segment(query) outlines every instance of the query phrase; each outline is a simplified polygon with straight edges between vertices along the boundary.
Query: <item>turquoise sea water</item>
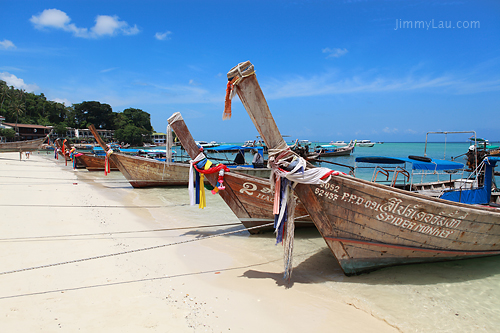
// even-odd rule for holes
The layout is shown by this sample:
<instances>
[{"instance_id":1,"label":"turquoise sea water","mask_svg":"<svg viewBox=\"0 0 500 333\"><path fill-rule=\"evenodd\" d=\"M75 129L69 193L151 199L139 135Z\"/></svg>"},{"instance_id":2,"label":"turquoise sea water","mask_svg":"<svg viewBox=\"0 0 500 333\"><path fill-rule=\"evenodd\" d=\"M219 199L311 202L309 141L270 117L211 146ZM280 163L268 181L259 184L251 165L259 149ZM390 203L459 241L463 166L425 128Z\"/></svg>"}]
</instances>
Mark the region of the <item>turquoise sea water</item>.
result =
<instances>
[{"instance_id":1,"label":"turquoise sea water","mask_svg":"<svg viewBox=\"0 0 500 333\"><path fill-rule=\"evenodd\" d=\"M355 157L370 156L407 157L410 155L425 156L435 159L451 160L465 164L466 160L464 155L467 151L470 145L468 142L428 142L427 144L424 142L391 142L381 144L377 143L372 147L356 147L351 155L347 156L326 157L322 160L333 162L338 164L324 163L316 164L320 166L348 173L350 168L339 166L339 164L355 167ZM210 154L208 158L215 158L214 162L219 161L222 163L233 161L236 154L230 153L220 153L216 154ZM372 179L373 170L365 170L361 169L356 172L356 177L368 180ZM247 152L244 157L249 164L252 160L252 152ZM313 142L310 147L314 147L324 144L329 144L326 142ZM426 177L425 181L443 180L436 177ZM453 178L467 177L469 174L456 174ZM495 183L500 184L500 179L497 175ZM179 147L174 148L178 154L181 154ZM236 145L241 145L244 143L233 143Z\"/></svg>"}]
</instances>

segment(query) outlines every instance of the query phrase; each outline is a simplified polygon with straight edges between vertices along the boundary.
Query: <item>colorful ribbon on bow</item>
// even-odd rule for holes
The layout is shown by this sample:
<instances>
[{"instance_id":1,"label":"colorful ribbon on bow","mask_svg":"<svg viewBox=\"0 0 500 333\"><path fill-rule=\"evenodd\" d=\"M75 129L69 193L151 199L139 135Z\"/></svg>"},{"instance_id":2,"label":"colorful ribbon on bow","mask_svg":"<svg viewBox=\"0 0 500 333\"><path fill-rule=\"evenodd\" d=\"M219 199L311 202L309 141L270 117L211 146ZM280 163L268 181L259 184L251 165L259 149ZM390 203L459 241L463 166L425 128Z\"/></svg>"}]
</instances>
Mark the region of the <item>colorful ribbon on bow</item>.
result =
<instances>
[{"instance_id":1,"label":"colorful ribbon on bow","mask_svg":"<svg viewBox=\"0 0 500 333\"><path fill-rule=\"evenodd\" d=\"M104 173L106 176L109 172L110 174L110 164L109 157L113 152L114 151L110 148L106 151L105 160Z\"/></svg>"},{"instance_id":2,"label":"colorful ribbon on bow","mask_svg":"<svg viewBox=\"0 0 500 333\"><path fill-rule=\"evenodd\" d=\"M206 208L205 190L204 187L204 175L218 172L219 174L217 185L212 190L212 194L216 194L220 190L226 189L223 185L224 172L231 171L223 164L217 164L216 166L201 153L195 160L190 161L191 166L190 170L189 183L190 203L191 205L198 204L200 209ZM195 177L193 177L193 173L195 173Z\"/></svg>"}]
</instances>

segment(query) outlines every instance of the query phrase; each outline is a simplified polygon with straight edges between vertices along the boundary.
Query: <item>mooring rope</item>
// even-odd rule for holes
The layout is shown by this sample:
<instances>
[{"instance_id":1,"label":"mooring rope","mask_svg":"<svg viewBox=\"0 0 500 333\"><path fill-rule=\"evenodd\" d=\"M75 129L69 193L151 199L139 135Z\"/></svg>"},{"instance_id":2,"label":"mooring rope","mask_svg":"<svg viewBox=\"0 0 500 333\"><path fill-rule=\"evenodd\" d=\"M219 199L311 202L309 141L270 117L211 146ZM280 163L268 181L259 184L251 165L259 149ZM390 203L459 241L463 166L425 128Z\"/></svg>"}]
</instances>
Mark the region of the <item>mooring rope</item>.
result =
<instances>
[{"instance_id":1,"label":"mooring rope","mask_svg":"<svg viewBox=\"0 0 500 333\"><path fill-rule=\"evenodd\" d=\"M189 204L184 204L162 205L148 205L140 206L134 205L130 206L122 205L70 205L48 204L0 204L0 207L40 207L63 208L152 208L173 207L186 206Z\"/></svg>"},{"instance_id":2,"label":"mooring rope","mask_svg":"<svg viewBox=\"0 0 500 333\"><path fill-rule=\"evenodd\" d=\"M240 225L242 224L238 221L237 223L233 223L210 225L195 226L181 227L172 228L150 229L146 230L126 231L113 231L97 233L72 234L60 235L39 236L29 237L0 238L0 242L3 241L31 240L34 239L47 239L69 237L97 236L105 235L126 234L157 232L173 231L182 230L198 229L205 228L220 227Z\"/></svg>"},{"instance_id":3,"label":"mooring rope","mask_svg":"<svg viewBox=\"0 0 500 333\"><path fill-rule=\"evenodd\" d=\"M108 254L78 259L56 263L49 264L38 266L29 267L10 271L0 272L0 275L4 275L45 268L87 261L128 254L145 251L176 245L184 244L192 242L204 240L208 239L227 235L237 233L248 230L256 229L266 227L273 225L275 223L269 223L267 224L261 225L253 227L241 229L234 231L226 232L218 234L200 237L200 238L191 239L177 242L159 245L143 248Z\"/></svg>"}]
</instances>

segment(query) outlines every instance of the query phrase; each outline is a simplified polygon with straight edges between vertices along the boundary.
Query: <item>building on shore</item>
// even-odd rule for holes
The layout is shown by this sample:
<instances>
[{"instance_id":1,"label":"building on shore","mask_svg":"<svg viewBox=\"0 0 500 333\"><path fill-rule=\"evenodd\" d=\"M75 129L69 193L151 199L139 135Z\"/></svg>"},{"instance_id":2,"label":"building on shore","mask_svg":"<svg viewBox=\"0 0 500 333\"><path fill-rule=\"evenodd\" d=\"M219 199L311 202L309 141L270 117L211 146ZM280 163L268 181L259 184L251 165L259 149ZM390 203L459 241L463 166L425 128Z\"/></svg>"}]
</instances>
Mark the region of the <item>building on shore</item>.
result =
<instances>
[{"instance_id":1,"label":"building on shore","mask_svg":"<svg viewBox=\"0 0 500 333\"><path fill-rule=\"evenodd\" d=\"M164 133L153 133L152 136L152 140L155 145L166 145L166 134Z\"/></svg>"},{"instance_id":2,"label":"building on shore","mask_svg":"<svg viewBox=\"0 0 500 333\"><path fill-rule=\"evenodd\" d=\"M31 124L9 123L4 122L5 118L0 115L0 129L13 129L16 133L14 141L20 141L36 139L43 137L50 133L54 126L47 126ZM62 137L70 139L78 139L78 141L92 141L95 139L89 129L78 129L67 127L66 132ZM97 132L106 140L112 140L114 134L114 130L101 129L97 129ZM52 132L51 136L51 140L61 137L60 134ZM0 137L0 142L5 142L5 138Z\"/></svg>"}]
</instances>

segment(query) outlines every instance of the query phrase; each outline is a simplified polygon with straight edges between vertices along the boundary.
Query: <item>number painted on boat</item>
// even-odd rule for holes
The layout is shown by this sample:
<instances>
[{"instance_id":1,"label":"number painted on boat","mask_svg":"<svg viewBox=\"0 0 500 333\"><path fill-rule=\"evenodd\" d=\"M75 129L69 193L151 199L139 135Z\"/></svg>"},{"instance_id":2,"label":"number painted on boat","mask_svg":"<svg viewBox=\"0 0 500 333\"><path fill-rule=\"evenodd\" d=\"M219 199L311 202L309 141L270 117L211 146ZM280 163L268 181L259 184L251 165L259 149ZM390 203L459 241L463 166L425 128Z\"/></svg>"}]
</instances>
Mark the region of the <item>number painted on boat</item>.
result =
<instances>
[{"instance_id":1,"label":"number painted on boat","mask_svg":"<svg viewBox=\"0 0 500 333\"><path fill-rule=\"evenodd\" d=\"M337 200L339 196L337 194L318 188L315 189L315 194L319 196L323 196L333 201Z\"/></svg>"},{"instance_id":2,"label":"number painted on boat","mask_svg":"<svg viewBox=\"0 0 500 333\"><path fill-rule=\"evenodd\" d=\"M428 213L419 205L405 203L402 199L396 198L390 198L387 202L382 203L369 197L346 192L340 193L340 187L335 184L327 183L322 184L315 188L314 192L316 196L323 198L323 200L330 200L343 202L348 205L357 206L364 210L373 211L373 213L368 213L376 220L394 225L401 228L428 235L443 238L447 238L455 232L449 229L457 229L463 220L468 216L468 212L462 212L455 210L447 212L442 210L439 214ZM357 211L360 208L352 208Z\"/></svg>"},{"instance_id":3,"label":"number painted on boat","mask_svg":"<svg viewBox=\"0 0 500 333\"><path fill-rule=\"evenodd\" d=\"M322 188L325 188L326 190L330 190L334 192L338 193L340 188L338 185L330 184L331 183L326 183L324 184L320 184L321 189Z\"/></svg>"},{"instance_id":4,"label":"number painted on boat","mask_svg":"<svg viewBox=\"0 0 500 333\"><path fill-rule=\"evenodd\" d=\"M271 189L268 187L262 187L259 191L259 187L255 184L250 182L246 182L243 184L243 188L240 189L239 192L245 194L252 196L256 193L256 198L267 201L271 202L275 201L274 200L273 196L268 194L271 194Z\"/></svg>"},{"instance_id":5,"label":"number painted on boat","mask_svg":"<svg viewBox=\"0 0 500 333\"><path fill-rule=\"evenodd\" d=\"M247 182L243 184L243 188L241 190L240 188L240 193L248 194L249 195L253 195L253 192L257 190L257 186L256 185L252 183Z\"/></svg>"}]
</instances>

